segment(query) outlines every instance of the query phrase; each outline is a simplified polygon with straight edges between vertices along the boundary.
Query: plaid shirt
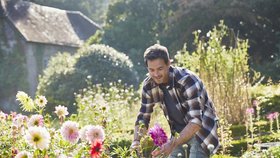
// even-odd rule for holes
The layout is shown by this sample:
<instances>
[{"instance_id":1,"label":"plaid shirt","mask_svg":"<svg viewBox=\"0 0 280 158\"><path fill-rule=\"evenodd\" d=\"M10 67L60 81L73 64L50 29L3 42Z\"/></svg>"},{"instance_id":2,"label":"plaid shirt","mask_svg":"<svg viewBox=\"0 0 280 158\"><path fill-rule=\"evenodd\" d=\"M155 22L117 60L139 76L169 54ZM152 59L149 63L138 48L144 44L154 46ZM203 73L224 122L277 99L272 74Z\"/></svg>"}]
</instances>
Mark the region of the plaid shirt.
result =
<instances>
[{"instance_id":1,"label":"plaid shirt","mask_svg":"<svg viewBox=\"0 0 280 158\"><path fill-rule=\"evenodd\" d=\"M213 149L214 154L219 148L219 144L217 132L217 121L218 119L215 112L215 108L205 89L201 80L192 72L188 70L181 68L171 66L169 70L169 83L167 88L177 107L179 111L184 115L184 121L187 125L190 122L200 125L201 129L196 133L197 140L201 143L202 148L209 153L207 147L209 144L213 144L215 148ZM153 108L156 103L160 103L162 109L170 125L172 125L172 120L169 119L166 107L163 100L163 93L157 84L153 81L151 77L147 77L144 81L143 85L142 94L142 101L140 111L137 118L136 125L138 125L141 120L148 128L152 111L153 113Z\"/></svg>"}]
</instances>

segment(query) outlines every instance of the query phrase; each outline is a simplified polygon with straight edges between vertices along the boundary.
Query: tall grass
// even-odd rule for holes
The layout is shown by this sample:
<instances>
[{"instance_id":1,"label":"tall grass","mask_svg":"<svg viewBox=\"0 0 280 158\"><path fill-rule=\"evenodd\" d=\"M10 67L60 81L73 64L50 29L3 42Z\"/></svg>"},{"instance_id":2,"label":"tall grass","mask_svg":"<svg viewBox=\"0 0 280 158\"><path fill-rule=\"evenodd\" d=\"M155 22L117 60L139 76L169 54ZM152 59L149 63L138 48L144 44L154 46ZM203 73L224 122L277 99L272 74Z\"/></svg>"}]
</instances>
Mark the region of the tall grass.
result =
<instances>
[{"instance_id":1,"label":"tall grass","mask_svg":"<svg viewBox=\"0 0 280 158\"><path fill-rule=\"evenodd\" d=\"M208 91L211 98L215 104L221 125L219 129L219 133L221 138L221 143L223 146L223 153L226 152L226 148L231 140L231 134L229 128L231 124L243 122L245 117L244 114L245 109L249 106L249 92L248 90L250 86L249 82L248 49L248 40L242 40L235 36L234 32L230 29L221 21L219 25L215 27L204 36L201 35L199 30L194 33L195 38L194 42L196 49L192 52L187 51L186 45L181 51L179 51L175 57L178 66L185 67L197 73L199 77L203 80L205 86Z\"/></svg>"}]
</instances>

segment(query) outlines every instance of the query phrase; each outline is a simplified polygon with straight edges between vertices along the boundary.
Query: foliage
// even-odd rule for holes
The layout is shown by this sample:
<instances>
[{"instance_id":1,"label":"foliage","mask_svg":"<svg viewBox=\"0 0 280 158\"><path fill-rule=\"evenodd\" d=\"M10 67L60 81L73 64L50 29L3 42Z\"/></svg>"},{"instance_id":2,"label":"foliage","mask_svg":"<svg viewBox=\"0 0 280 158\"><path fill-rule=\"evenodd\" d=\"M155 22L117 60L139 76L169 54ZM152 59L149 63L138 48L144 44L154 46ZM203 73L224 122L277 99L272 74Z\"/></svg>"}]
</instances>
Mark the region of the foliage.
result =
<instances>
[{"instance_id":1,"label":"foliage","mask_svg":"<svg viewBox=\"0 0 280 158\"><path fill-rule=\"evenodd\" d=\"M249 70L248 63L247 48L248 50L248 41L237 38L234 38L231 44L231 30L222 22L207 33L206 37L200 37L200 31L194 32L195 38L196 50L191 53L187 51L185 46L175 57L178 61L178 65L188 68L193 71L198 73L198 74L203 81L209 92L211 97L217 108L218 113L220 117L229 121L229 123L240 122L243 120L243 114L244 110L248 105L248 87L249 87L247 74Z\"/></svg>"},{"instance_id":2,"label":"foliage","mask_svg":"<svg viewBox=\"0 0 280 158\"><path fill-rule=\"evenodd\" d=\"M122 157L129 157L129 155L133 155L135 153L131 154L131 150L129 150L129 149L131 145L131 140L123 139L119 139L117 138L116 140L112 142L109 148L112 152L111 154L113 158Z\"/></svg>"},{"instance_id":3,"label":"foliage","mask_svg":"<svg viewBox=\"0 0 280 158\"><path fill-rule=\"evenodd\" d=\"M81 91L81 93L76 95L77 106L78 108L77 118L81 124L86 124L90 122L103 125L107 134L107 137L110 142L108 146L109 151L106 152L107 154L112 156L113 158L118 157L128 157L127 154L132 155L137 153L130 153L129 148L131 144L132 137L131 137L135 120L131 120L136 114L135 108L132 106L138 103L140 98L138 93L134 91L133 86L129 87L125 86L121 83L111 83L109 87L105 87L101 85L91 85Z\"/></svg>"},{"instance_id":4,"label":"foliage","mask_svg":"<svg viewBox=\"0 0 280 158\"><path fill-rule=\"evenodd\" d=\"M103 36L103 32L99 30L98 29L95 33L95 34L88 38L85 44L85 45L100 44L101 44L102 36Z\"/></svg>"},{"instance_id":5,"label":"foliage","mask_svg":"<svg viewBox=\"0 0 280 158\"><path fill-rule=\"evenodd\" d=\"M110 5L106 16L106 24L104 28L104 34L102 42L109 45L118 50L126 53L130 57L133 62L135 66L139 66L138 70L141 74L145 73L143 61L143 53L146 48L151 45L157 42L159 34L165 30L167 26L165 20L168 15L169 9L169 5L168 0L140 0L119 0Z\"/></svg>"},{"instance_id":6,"label":"foliage","mask_svg":"<svg viewBox=\"0 0 280 158\"><path fill-rule=\"evenodd\" d=\"M75 77L74 74L74 66L76 61L75 60L69 53L58 53L57 55L51 58L47 67L44 71L42 76L39 77L39 81L37 89L37 95L42 95L46 96L49 103L49 105L47 109L48 112L52 111L55 105L59 105L60 104L69 107L69 111L73 111L73 109L71 110L71 102L73 105L74 98L74 94L73 94L78 88L78 86L82 86L84 85L74 84L71 85L71 83Z\"/></svg>"},{"instance_id":7,"label":"foliage","mask_svg":"<svg viewBox=\"0 0 280 158\"><path fill-rule=\"evenodd\" d=\"M132 138L132 133L126 133L131 130L129 129L134 127L134 121L129 118L135 118L137 112L133 106L140 103L139 94L134 91L133 87L128 88L120 83L111 84L110 88L99 85L92 85L83 90L81 93L76 95L78 109L78 113L67 117L67 107L63 112L59 111L57 105L55 113L58 117L51 117L45 111L48 101L42 96L36 96L36 99L34 100L24 92L18 92L17 99L21 104L23 110L29 110L25 112L31 112L33 113L29 116L13 113L9 115L0 112L1 129L5 129L4 131L0 131L0 144L1 148L0 155L6 157L10 157L14 156L18 153L24 151L28 152L35 157L89 157L92 149L89 145L93 142L89 142L89 132L92 126L96 127L98 126L103 128L106 134L101 134L93 135L96 140L102 135L106 135L105 139L102 143L104 146L101 154L103 158L110 157L137 157L135 152L130 150L129 148ZM30 143L27 138L28 131L35 126L39 128L45 129L50 136L49 141L43 142L46 144L44 148L40 148L36 145ZM70 122L78 124L78 136L74 142L71 142L72 136L64 136L72 133L73 131L69 126L65 128L65 124ZM41 116L39 120L34 121L33 116ZM146 144L143 148L143 151L146 150ZM44 101L37 101L41 99ZM34 138L33 141L38 140ZM69 132L63 132L69 130Z\"/></svg>"},{"instance_id":8,"label":"foliage","mask_svg":"<svg viewBox=\"0 0 280 158\"><path fill-rule=\"evenodd\" d=\"M102 157L129 157L123 155L128 155L133 157L133 153L128 150L132 140L131 134L126 132L134 126L134 120L129 119L136 116L134 105L139 102L139 94L135 92L132 86L128 88L120 83L115 84L111 84L109 88L99 85L92 85L83 90L81 94L76 95L78 110L78 114L73 114L69 117L64 116L60 118L62 112L57 112L57 107L55 112L59 117L52 117L48 114L46 114L47 101L40 105L37 99L45 98L37 95L35 100L23 92L18 92L17 98L20 103L23 110L27 110L33 114L30 116L13 113L9 115L0 112L0 127L5 130L0 132L0 144L1 148L0 155L6 157L12 157L12 150L17 152L24 151L28 151L36 157L43 157L47 155L49 157L59 157L63 156L72 157L89 157L90 146L82 134L83 127L89 130L88 125L93 126L102 125L106 133L106 137L103 143L104 149ZM26 140L25 134L30 127L30 122L35 113L42 116L43 120L39 125L45 127L50 134L51 138L50 145L45 149L33 148ZM68 120L77 122L79 126L79 136L81 140L75 143L71 142L63 137L61 128Z\"/></svg>"},{"instance_id":9,"label":"foliage","mask_svg":"<svg viewBox=\"0 0 280 158\"><path fill-rule=\"evenodd\" d=\"M21 51L19 49L13 50L10 52L5 52L0 50L1 61L0 62L0 99L2 99L10 97L15 94L18 89L27 89L26 85L27 81L26 79L25 81L25 76L27 75L27 71L24 67L25 59L22 55Z\"/></svg>"},{"instance_id":10,"label":"foliage","mask_svg":"<svg viewBox=\"0 0 280 158\"><path fill-rule=\"evenodd\" d=\"M250 48L249 50L250 58L250 65L255 69L262 72L266 77L272 76L273 81L279 81L280 33L280 26L277 14L280 5L280 1L253 0L245 1L239 0L209 1L193 1L189 2L184 0L173 1L167 0L162 1L156 0L144 0L140 1L134 0L116 0L96 1L86 0L82 1L68 0L51 0L47 1L43 0L33 0L37 3L69 10L78 10L99 23L105 25L104 30L105 33L103 43L110 45L120 51L128 53L136 66L139 62L142 66L142 53L146 47L159 41L170 49L171 56L175 55L176 51L182 48L185 43L191 43L193 40L192 32L198 29L205 33L214 26L218 24L220 20L224 20L226 25L238 32L237 37L249 39ZM189 45L190 48L195 48Z\"/></svg>"},{"instance_id":11,"label":"foliage","mask_svg":"<svg viewBox=\"0 0 280 158\"><path fill-rule=\"evenodd\" d=\"M210 158L236 158L229 155L214 155Z\"/></svg>"},{"instance_id":12,"label":"foliage","mask_svg":"<svg viewBox=\"0 0 280 158\"><path fill-rule=\"evenodd\" d=\"M248 140L242 139L238 140L236 140L231 142L231 147L229 147L229 152L230 150L229 154L233 156L239 156L243 154L247 149L247 144Z\"/></svg>"},{"instance_id":13,"label":"foliage","mask_svg":"<svg viewBox=\"0 0 280 158\"><path fill-rule=\"evenodd\" d=\"M248 50L250 57L250 65L255 69L262 72L267 77L272 76L272 79L277 82L279 79L279 47L280 39L279 37L280 27L277 15L278 9L280 5L280 1L253 0L245 1L239 0L231 1L233 0L215 1L198 1L188 2L184 0L179 0L174 3L178 6L177 7L172 15L168 17L168 30L162 32L161 41L166 41L167 45L172 51L169 52L175 52L182 47L184 43L191 43L193 39L192 32L198 29L205 33L212 27L218 24L220 20L224 20L226 25L236 31L238 31L237 36L244 39L249 39L250 50ZM190 49L195 49L196 46L189 45Z\"/></svg>"},{"instance_id":14,"label":"foliage","mask_svg":"<svg viewBox=\"0 0 280 158\"><path fill-rule=\"evenodd\" d=\"M232 139L232 131L230 130L231 124L225 119L221 118L219 121L219 124L220 128L218 128L218 135L220 136L221 152L223 154L224 154L228 153L228 149L231 145Z\"/></svg>"},{"instance_id":15,"label":"foliage","mask_svg":"<svg viewBox=\"0 0 280 158\"><path fill-rule=\"evenodd\" d=\"M13 98L16 93L18 89L27 90L28 90L28 85L26 77L27 75L27 71L25 67L25 57L22 53L21 47L19 46L9 47L11 46L7 40L5 34L5 27L6 27L2 19L0 19L0 60L0 100L7 99L11 100L8 102L13 102L14 98ZM4 110L17 110L19 109L14 109L10 107L12 106L8 104L9 108ZM18 34L16 34L16 38L18 38ZM3 109L3 107L0 108Z\"/></svg>"},{"instance_id":16,"label":"foliage","mask_svg":"<svg viewBox=\"0 0 280 158\"><path fill-rule=\"evenodd\" d=\"M244 137L246 133L246 126L243 124L239 124L241 125L232 125L230 128L232 135L233 138L237 138Z\"/></svg>"},{"instance_id":17,"label":"foliage","mask_svg":"<svg viewBox=\"0 0 280 158\"><path fill-rule=\"evenodd\" d=\"M278 105L280 104L280 91L279 84L273 84L269 83L267 84L262 84L256 85L250 88L250 92L253 97L259 100L261 109L260 112L261 118L265 118L267 114L268 114L271 112L280 111L280 109Z\"/></svg>"},{"instance_id":18,"label":"foliage","mask_svg":"<svg viewBox=\"0 0 280 158\"><path fill-rule=\"evenodd\" d=\"M231 139L231 132L229 128L231 123L235 123L243 121L243 111L246 106L248 106L248 91L247 87L249 87L247 74L249 70L247 60L248 62L247 50L248 48L247 41L236 38L233 39L234 43L232 43L231 34L232 33L228 27L224 25L223 20L219 25L207 33L206 37L200 37L200 30L195 32L194 31L195 39L194 43L197 47L195 51L191 53L186 50L185 46L182 51L177 53L175 57L178 61L178 65L188 68L193 71L198 73L200 77L204 82L205 86L210 94L211 97L217 108L217 111L221 120L221 126L219 132L223 149L221 153L225 153Z\"/></svg>"},{"instance_id":19,"label":"foliage","mask_svg":"<svg viewBox=\"0 0 280 158\"><path fill-rule=\"evenodd\" d=\"M230 152L229 154L233 156L240 156L245 153L249 149L247 145L248 142L257 144L261 142L264 143L268 142L272 142L279 141L279 139L280 133L273 133L269 135L265 135L257 137L256 137L253 139L243 139L235 140L231 142L231 147L229 148ZM251 148L250 150L252 150Z\"/></svg>"},{"instance_id":20,"label":"foliage","mask_svg":"<svg viewBox=\"0 0 280 158\"><path fill-rule=\"evenodd\" d=\"M30 109L34 114L29 117L29 116L18 114L14 112L8 115L2 112L0 112L1 129L6 129L0 131L0 143L1 149L0 154L4 157L14 157L18 153L23 151L28 152L35 157L43 157L47 156L52 157L59 157L64 155L79 154L82 156L89 156L89 145L86 141L78 143L73 144L64 138L60 130L55 121L51 120L49 115L44 113L45 105L41 106L42 105L37 104L36 100L31 99L28 95L23 92L18 92L17 97L23 107L30 106L25 104L32 102L35 105ZM41 130L33 133L30 131L33 129ZM39 119L34 119L34 116L40 116ZM27 96L29 102L24 102ZM67 118L68 121L72 118ZM73 149L77 149L74 152ZM59 123L63 123L63 121Z\"/></svg>"},{"instance_id":21,"label":"foliage","mask_svg":"<svg viewBox=\"0 0 280 158\"><path fill-rule=\"evenodd\" d=\"M244 124L241 124L237 125L232 125L230 128L232 135L232 136L235 140L237 139L241 139L245 138L246 134L246 126ZM270 128L269 126L270 126L268 121L266 118L266 121L262 120L257 122L258 121L254 121L254 126L259 128L256 132L258 133L255 134L259 136L258 132L259 134L260 133L264 134L268 133ZM273 128L273 129L277 129L277 126L275 122L274 121ZM268 141L267 139L266 142Z\"/></svg>"},{"instance_id":22,"label":"foliage","mask_svg":"<svg viewBox=\"0 0 280 158\"><path fill-rule=\"evenodd\" d=\"M107 85L112 82L116 82L119 80L125 84L131 85L138 81L136 72L134 72L132 64L128 57L123 54L118 52L112 48L104 45L92 45L90 46L86 46L80 49L78 53L72 56L66 53L60 53L50 59L48 67L44 70L43 74L39 79L39 83L37 89L37 94L43 95L47 97L49 104L47 111L52 110L54 106L59 104L64 105L68 107L70 112L74 112L77 108L72 104L75 102L74 97L74 93L76 93L80 90L88 86L88 84L93 83L95 84L100 83Z\"/></svg>"},{"instance_id":23,"label":"foliage","mask_svg":"<svg viewBox=\"0 0 280 158\"><path fill-rule=\"evenodd\" d=\"M41 101L37 101L37 99L45 99L41 96L37 96L34 100L22 92L18 93L17 98L20 102L23 110L27 110L32 112L32 116L27 116L19 114L13 113L9 115L0 112L0 126L2 130L0 132L0 146L1 148L0 155L6 157L11 157L13 152L28 151L37 156L38 157L42 157L47 155L50 157L67 156L76 157L88 157L90 148L88 142L82 140L77 143L71 143L63 137L60 127L66 121L74 121L78 123L80 127L79 130L89 125L102 125L105 131L106 135L104 143L104 149L102 153L102 157L137 157L135 152L131 152L129 148L132 138L132 130L135 120L130 118L135 118L138 110L134 106L140 103L139 94L133 90L133 87L128 88L120 83L114 83L109 88L99 85L91 85L76 95L78 110L78 114L73 114L69 117L64 116L62 120L60 117L52 117L45 112L47 101L45 101L40 106ZM43 116L43 125L51 135L51 145L46 149L33 148L26 140L25 133L30 127L30 121L35 114L39 114ZM247 142L271 142L279 140L279 133L271 133L273 134L251 139L243 139L232 142L232 147L230 147L230 154L233 156L241 156L242 153L247 150ZM228 158L232 156L224 155L213 155L213 157L222 157ZM271 153L277 154L279 150L275 148ZM147 141L141 141L143 144L147 143ZM146 150L149 153L150 148ZM153 117L160 118L157 116L151 116ZM147 145L143 145L142 146L147 147Z\"/></svg>"},{"instance_id":24,"label":"foliage","mask_svg":"<svg viewBox=\"0 0 280 158\"><path fill-rule=\"evenodd\" d=\"M242 158L271 158L275 157L275 158L280 156L280 147L278 146L274 146L276 147L271 147L267 150L262 150L258 148L254 149L255 150L244 152L246 153L242 155Z\"/></svg>"},{"instance_id":25,"label":"foliage","mask_svg":"<svg viewBox=\"0 0 280 158\"><path fill-rule=\"evenodd\" d=\"M81 75L85 77L90 76L93 78L89 79L92 83L98 83L107 84L111 82L115 82L119 80L129 85L135 85L138 81L138 76L134 69L133 65L129 57L122 53L118 52L114 49L110 47L103 45L93 45L81 48L75 56L77 60L75 67L76 71L82 72Z\"/></svg>"},{"instance_id":26,"label":"foliage","mask_svg":"<svg viewBox=\"0 0 280 158\"><path fill-rule=\"evenodd\" d=\"M77 103L78 111L77 110L79 116L77 119L81 122L87 123L88 122L92 122L97 123L109 128L113 131L117 131L120 133L128 133L129 129L128 128L124 129L122 127L135 124L132 122L126 122L132 120L124 119L124 116L128 117L133 115L135 113L130 113L130 111L133 111L133 105L137 102L138 104L139 98L139 94L135 93L133 87L127 87L119 83L112 83L109 88L104 87L100 85L93 85L86 88L79 94L76 95L76 99ZM106 132L110 135L109 131Z\"/></svg>"},{"instance_id":27,"label":"foliage","mask_svg":"<svg viewBox=\"0 0 280 158\"><path fill-rule=\"evenodd\" d=\"M279 157L280 157L280 147L279 146L277 147L271 147L268 151L263 154L262 153L263 158Z\"/></svg>"}]
</instances>

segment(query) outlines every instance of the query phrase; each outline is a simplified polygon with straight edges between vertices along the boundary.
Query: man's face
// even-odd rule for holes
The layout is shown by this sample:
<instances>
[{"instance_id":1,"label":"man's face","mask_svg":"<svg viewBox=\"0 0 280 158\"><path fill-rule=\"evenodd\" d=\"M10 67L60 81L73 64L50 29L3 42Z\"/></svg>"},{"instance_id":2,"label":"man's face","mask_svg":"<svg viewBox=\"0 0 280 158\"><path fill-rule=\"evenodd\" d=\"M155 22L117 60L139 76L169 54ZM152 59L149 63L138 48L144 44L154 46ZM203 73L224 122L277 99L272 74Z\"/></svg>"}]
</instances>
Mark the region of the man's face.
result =
<instances>
[{"instance_id":1,"label":"man's face","mask_svg":"<svg viewBox=\"0 0 280 158\"><path fill-rule=\"evenodd\" d=\"M166 64L163 59L156 59L152 60L148 60L147 62L147 66L149 74L152 78L157 84L167 83L169 78L169 72L170 62L169 62Z\"/></svg>"}]
</instances>

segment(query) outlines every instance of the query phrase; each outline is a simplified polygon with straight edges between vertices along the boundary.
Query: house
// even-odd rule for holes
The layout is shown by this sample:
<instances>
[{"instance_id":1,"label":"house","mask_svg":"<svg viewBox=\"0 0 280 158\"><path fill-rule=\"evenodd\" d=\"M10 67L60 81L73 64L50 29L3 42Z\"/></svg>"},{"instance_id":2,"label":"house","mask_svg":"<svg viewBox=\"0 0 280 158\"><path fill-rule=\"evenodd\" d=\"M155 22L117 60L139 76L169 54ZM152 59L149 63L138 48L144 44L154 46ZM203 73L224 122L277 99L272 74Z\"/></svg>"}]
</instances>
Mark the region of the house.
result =
<instances>
[{"instance_id":1,"label":"house","mask_svg":"<svg viewBox=\"0 0 280 158\"><path fill-rule=\"evenodd\" d=\"M58 52L67 52L74 53L77 49L83 45L83 43L99 29L102 29L97 24L78 11L70 11L39 5L28 1L18 0L0 0L0 27L2 33L0 38L5 39L5 44L3 47L3 40L1 45L7 52L12 51L14 47L19 47L25 57L27 73L27 78L29 89L28 93L32 96L34 96L38 82L38 76L46 66L49 58Z\"/></svg>"}]
</instances>

